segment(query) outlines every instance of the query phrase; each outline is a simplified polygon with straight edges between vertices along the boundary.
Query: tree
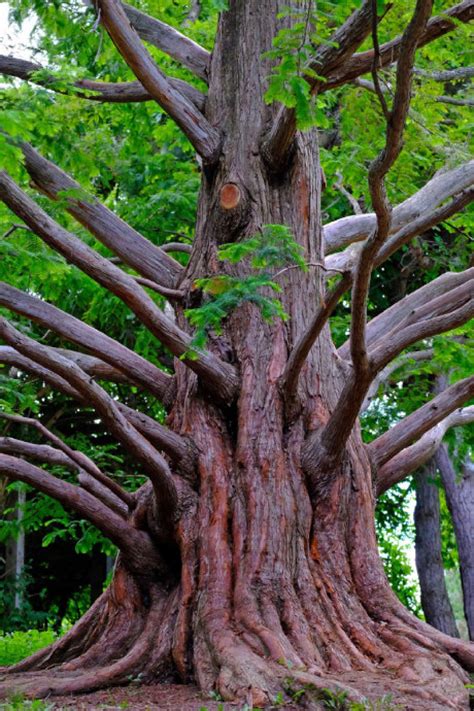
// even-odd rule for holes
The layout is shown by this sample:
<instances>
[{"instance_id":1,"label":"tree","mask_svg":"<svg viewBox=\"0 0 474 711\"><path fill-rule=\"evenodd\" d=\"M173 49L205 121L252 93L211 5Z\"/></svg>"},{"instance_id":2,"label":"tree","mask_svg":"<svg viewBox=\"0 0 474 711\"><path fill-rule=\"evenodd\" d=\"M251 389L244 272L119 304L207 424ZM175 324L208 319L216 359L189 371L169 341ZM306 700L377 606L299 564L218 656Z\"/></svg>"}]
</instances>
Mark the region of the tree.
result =
<instances>
[{"instance_id":1,"label":"tree","mask_svg":"<svg viewBox=\"0 0 474 711\"><path fill-rule=\"evenodd\" d=\"M5 681L37 695L77 692L125 682L130 678L195 680L204 689L214 688L224 697L263 706L290 680L317 696L321 689L344 691L353 699L378 698L388 691L411 708L465 708L467 701L465 670L474 670L473 645L441 633L412 616L390 590L377 550L374 523L375 489L393 477L393 466L411 472L410 446L435 428L447 426L474 394L474 377L459 380L368 445L363 445L358 424L360 410L379 374L411 345L462 326L473 314L473 268L440 275L368 321L367 308L372 273L413 238L457 213L473 200L473 162L436 175L410 199L391 209L385 179L400 154L410 103L416 50L473 18L472 1L463 2L431 18L433 0L419 0L396 38L380 44L375 2L366 1L334 30L329 21L322 37L310 2L288 12L280 2L231 0L219 18L212 54L170 26L116 0L98 0L97 17L136 78L134 82L101 83L82 78L64 81L31 63L3 57L2 71L85 101L113 102L154 101L175 121L201 158L202 174L194 237L186 267L128 224L22 138L21 131L2 135L11 164L20 159L34 187L64 209L98 240L93 246L71 232L63 215L56 220L4 171L0 175L0 198L45 244L120 300L175 359L173 374L97 329L27 291L2 282L0 305L79 346L81 353L48 345L1 317L2 358L93 410L149 481L132 493L41 424L31 422L49 443L6 442L0 455L0 473L41 490L90 521L121 549L111 586L62 640L12 668ZM321 194L323 182L315 124L322 110L312 102L369 72L386 124L381 147L367 171L372 211L322 225ZM160 401L169 410L166 425L122 401L98 379L128 383ZM154 44L208 84L207 96L182 80L168 79L141 40ZM333 310L351 290L350 334L346 343L336 350L327 324ZM77 484L54 475L30 460L77 470ZM396 63L392 98L381 85L379 69ZM160 296L172 303L176 317L160 308ZM374 48L358 52L366 39Z\"/></svg>"}]
</instances>

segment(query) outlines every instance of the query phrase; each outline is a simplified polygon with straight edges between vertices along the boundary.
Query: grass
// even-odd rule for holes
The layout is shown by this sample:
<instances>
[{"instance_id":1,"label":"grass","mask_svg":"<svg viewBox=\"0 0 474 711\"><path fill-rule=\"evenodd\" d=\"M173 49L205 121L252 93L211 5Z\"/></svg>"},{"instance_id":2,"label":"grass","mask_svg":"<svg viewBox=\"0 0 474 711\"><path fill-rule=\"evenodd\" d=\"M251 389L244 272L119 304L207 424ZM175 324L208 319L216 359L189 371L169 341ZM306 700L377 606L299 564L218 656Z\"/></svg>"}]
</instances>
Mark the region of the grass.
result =
<instances>
[{"instance_id":1,"label":"grass","mask_svg":"<svg viewBox=\"0 0 474 711\"><path fill-rule=\"evenodd\" d=\"M6 666L14 664L53 642L56 638L56 634L51 630L40 631L35 629L26 631L18 631L0 636L0 666Z\"/></svg>"}]
</instances>

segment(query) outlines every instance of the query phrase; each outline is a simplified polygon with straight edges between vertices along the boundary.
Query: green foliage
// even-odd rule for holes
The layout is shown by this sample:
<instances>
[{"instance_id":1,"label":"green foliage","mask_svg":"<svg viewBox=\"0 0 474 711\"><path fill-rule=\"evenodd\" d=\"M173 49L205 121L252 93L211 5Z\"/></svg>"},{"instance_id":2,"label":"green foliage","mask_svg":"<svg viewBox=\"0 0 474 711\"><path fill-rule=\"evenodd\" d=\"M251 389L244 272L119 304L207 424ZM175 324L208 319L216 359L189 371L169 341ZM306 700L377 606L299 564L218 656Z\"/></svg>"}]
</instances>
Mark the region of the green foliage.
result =
<instances>
[{"instance_id":1,"label":"green foliage","mask_svg":"<svg viewBox=\"0 0 474 711\"><path fill-rule=\"evenodd\" d=\"M34 629L23 631L17 631L0 636L0 666L14 664L55 641L57 635L51 630L47 630L41 631Z\"/></svg>"},{"instance_id":2,"label":"green foliage","mask_svg":"<svg viewBox=\"0 0 474 711\"><path fill-rule=\"evenodd\" d=\"M217 335L221 335L223 321L237 308L245 303L252 303L259 308L263 318L268 321L278 317L286 321L287 315L279 299L268 296L268 289L279 294L282 288L274 280L275 276L269 270L280 267L284 269L295 266L302 269L306 268L301 248L295 241L289 229L284 225L264 225L258 234L248 240L222 245L218 251L218 259L234 265L245 260L252 269L261 272L240 277L223 274L196 280L194 285L210 297L202 306L186 310L185 314L195 330L190 350L182 356L197 358L207 341L210 331ZM266 288L267 292L261 293Z\"/></svg>"}]
</instances>

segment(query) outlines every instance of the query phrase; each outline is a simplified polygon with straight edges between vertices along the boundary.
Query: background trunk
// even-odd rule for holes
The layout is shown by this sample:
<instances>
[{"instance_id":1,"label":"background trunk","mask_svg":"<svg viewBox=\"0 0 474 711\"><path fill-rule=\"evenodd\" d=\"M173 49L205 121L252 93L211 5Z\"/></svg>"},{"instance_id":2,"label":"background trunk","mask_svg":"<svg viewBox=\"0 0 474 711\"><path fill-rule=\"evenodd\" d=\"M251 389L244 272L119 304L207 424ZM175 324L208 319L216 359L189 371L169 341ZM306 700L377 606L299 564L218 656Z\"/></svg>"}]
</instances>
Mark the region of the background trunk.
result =
<instances>
[{"instance_id":1,"label":"background trunk","mask_svg":"<svg viewBox=\"0 0 474 711\"><path fill-rule=\"evenodd\" d=\"M442 480L445 489L447 503L452 517L457 543L462 583L465 615L468 626L469 638L474 641L474 465L469 460L465 463L461 474L457 475L455 471L446 445L441 445L436 455L436 462L441 474Z\"/></svg>"},{"instance_id":2,"label":"background trunk","mask_svg":"<svg viewBox=\"0 0 474 711\"><path fill-rule=\"evenodd\" d=\"M416 538L415 536L416 561L421 593L421 603L426 621L439 630L453 636L459 636L445 581L441 547L440 512L439 492L435 480L437 468L433 457L423 468L417 476L415 517Z\"/></svg>"}]
</instances>

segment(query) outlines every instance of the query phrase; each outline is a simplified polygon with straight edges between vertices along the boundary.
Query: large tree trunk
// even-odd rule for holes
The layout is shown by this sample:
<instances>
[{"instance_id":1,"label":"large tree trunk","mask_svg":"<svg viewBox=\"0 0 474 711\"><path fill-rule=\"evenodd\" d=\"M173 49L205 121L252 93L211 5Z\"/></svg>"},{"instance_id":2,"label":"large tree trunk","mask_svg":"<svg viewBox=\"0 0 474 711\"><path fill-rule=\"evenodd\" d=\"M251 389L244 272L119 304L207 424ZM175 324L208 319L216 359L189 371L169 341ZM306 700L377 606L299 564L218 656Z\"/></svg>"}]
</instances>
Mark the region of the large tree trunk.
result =
<instances>
[{"instance_id":1,"label":"large tree trunk","mask_svg":"<svg viewBox=\"0 0 474 711\"><path fill-rule=\"evenodd\" d=\"M474 467L470 461L465 463L461 476L457 476L450 458L446 445L442 445L436 453L436 462L441 474L442 480L445 490L448 507L452 517L458 549L463 595L465 616L468 626L469 638L474 641Z\"/></svg>"},{"instance_id":2,"label":"large tree trunk","mask_svg":"<svg viewBox=\"0 0 474 711\"><path fill-rule=\"evenodd\" d=\"M416 535L415 539L416 561L421 593L421 603L426 621L434 627L447 634L458 637L459 636L452 608L447 591L444 574L441 546L439 491L434 480L437 468L433 457L419 473L417 477L415 515L414 513Z\"/></svg>"},{"instance_id":3,"label":"large tree trunk","mask_svg":"<svg viewBox=\"0 0 474 711\"><path fill-rule=\"evenodd\" d=\"M282 301L290 320L267 323L256 306L246 303L227 319L223 334L208 346L224 360L231 357L241 379L238 400L228 408L202 390L195 374L179 360L176 364L177 391L168 424L176 433L191 435L197 451L197 477L178 471L191 485L180 503L172 532L164 527L150 484L139 492L133 518L136 527L152 533L160 563L144 554L141 566L123 555L118 562L112 584L75 628L53 647L16 666L24 686L37 695L93 689L139 676L143 680L194 680L204 690L216 689L223 697L265 707L285 685L289 691L304 687L315 709L322 689L346 690L352 699L379 698L388 693L408 709L467 708L466 674L444 651L448 642L433 629L408 614L390 589L378 554L374 523L374 474L357 425L350 436L341 461L313 470L310 484L300 458L306 436L321 429L335 408L350 366L336 353L327 326L310 352L299 380L297 396L285 403L280 381L291 346L309 323L323 297L321 270L288 270ZM310 263L322 260L320 200L321 178L316 132L298 134L286 173L276 176L267 168L260 149L261 135L273 111L261 101L269 65L261 54L270 48L276 29L276 11L287 3L271 0L230 1L230 10L222 15L212 59L206 117L210 123L221 125L224 141L218 165L204 165L194 248L182 287L227 267L234 274L246 273L243 264L226 267L216 258L218 244L254 235L263 224L288 224ZM452 647L460 662L469 664L472 656L462 647ZM179 326L187 328L181 309L176 309Z\"/></svg>"}]
</instances>

